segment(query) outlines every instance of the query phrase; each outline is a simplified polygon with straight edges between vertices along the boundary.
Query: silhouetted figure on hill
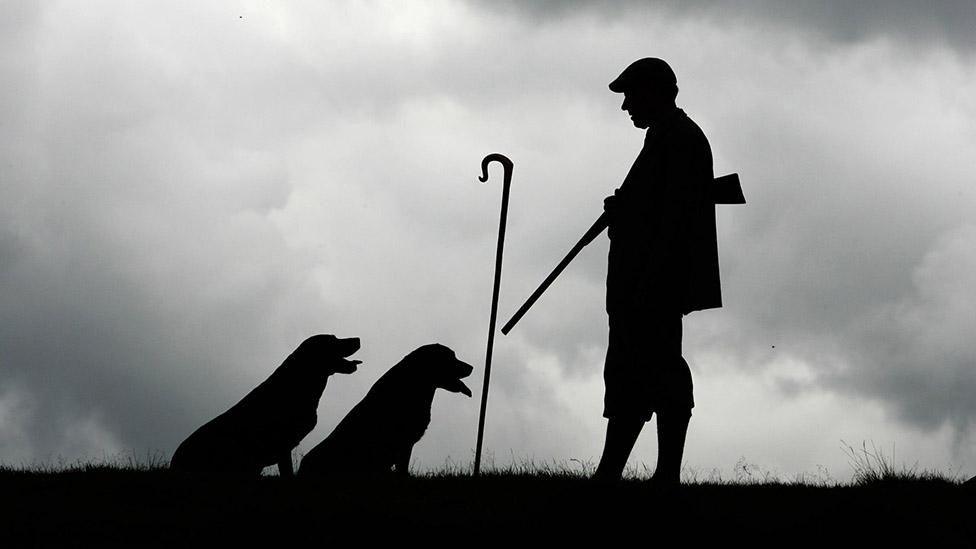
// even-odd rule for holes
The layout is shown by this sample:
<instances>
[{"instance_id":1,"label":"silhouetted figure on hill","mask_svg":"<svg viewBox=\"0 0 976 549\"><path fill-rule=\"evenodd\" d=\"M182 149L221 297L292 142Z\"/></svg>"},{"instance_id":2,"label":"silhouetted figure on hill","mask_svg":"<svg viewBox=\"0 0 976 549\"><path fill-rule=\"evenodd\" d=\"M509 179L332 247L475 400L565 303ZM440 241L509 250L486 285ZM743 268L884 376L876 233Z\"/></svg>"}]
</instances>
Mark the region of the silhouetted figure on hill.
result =
<instances>
[{"instance_id":1,"label":"silhouetted figure on hill","mask_svg":"<svg viewBox=\"0 0 976 549\"><path fill-rule=\"evenodd\" d=\"M609 318L609 343L604 373L606 387L604 416L608 418L605 448L594 477L603 480L619 479L644 423L657 413L659 455L653 482L670 486L678 483L686 432L694 403L690 369L681 354L682 316L691 312L721 306L714 204L707 191L713 180L712 157L709 143L699 127L674 103L678 88L673 70L661 59L645 58L632 63L609 86L612 92L625 94L622 109L628 112L636 128L647 129L644 145L622 185L605 202L610 237L606 305Z\"/></svg>"},{"instance_id":2,"label":"silhouetted figure on hill","mask_svg":"<svg viewBox=\"0 0 976 549\"><path fill-rule=\"evenodd\" d=\"M171 469L184 471L242 474L258 476L265 467L276 463L282 476L292 476L291 450L314 428L317 421L317 408L328 379L334 373L354 373L360 361L347 358L360 348L359 338L338 338L332 335L316 335L307 339L262 383L230 409L199 428L180 444L171 459Z\"/></svg>"},{"instance_id":3,"label":"silhouetted figure on hill","mask_svg":"<svg viewBox=\"0 0 976 549\"><path fill-rule=\"evenodd\" d=\"M407 476L413 446L422 438L430 422L432 401L437 388L472 396L471 390L460 380L472 374L473 367L459 360L450 348L437 344L423 346L410 353L378 380L363 399L347 414L330 435L303 457L299 470L299 475L389 474L394 468L398 475Z\"/></svg>"}]
</instances>

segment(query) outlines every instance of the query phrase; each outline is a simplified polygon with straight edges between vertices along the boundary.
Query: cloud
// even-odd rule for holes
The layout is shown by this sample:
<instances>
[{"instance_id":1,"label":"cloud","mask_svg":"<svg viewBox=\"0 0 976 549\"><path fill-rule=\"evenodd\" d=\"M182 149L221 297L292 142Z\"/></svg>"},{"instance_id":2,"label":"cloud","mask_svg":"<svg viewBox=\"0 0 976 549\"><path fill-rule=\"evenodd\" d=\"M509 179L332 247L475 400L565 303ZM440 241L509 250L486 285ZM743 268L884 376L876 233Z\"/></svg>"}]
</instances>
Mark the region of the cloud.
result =
<instances>
[{"instance_id":1,"label":"cloud","mask_svg":"<svg viewBox=\"0 0 976 549\"><path fill-rule=\"evenodd\" d=\"M34 457L62 454L70 458L97 448L107 439L118 438L110 447L168 450L202 413L210 413L257 381L312 329L302 325L318 314L294 313L295 305L316 299L300 259L289 255L268 216L289 194L288 174L275 151L254 147L262 138L240 122L243 98L229 93L221 108L214 108L212 95L222 89L196 87L193 72L215 68L205 57L194 62L152 41L167 26L129 10L113 16L95 11L69 14L52 10L24 43L23 56L12 68L17 83L33 89L29 97L17 96L23 106L3 129L2 139L5 170L0 249L3 259L0 281L0 336L4 382L19 385L29 406L21 407L20 428L30 434ZM252 116L250 121L272 131L285 115L275 111L266 126ZM136 41L132 24L144 23Z\"/></svg>"},{"instance_id":2,"label":"cloud","mask_svg":"<svg viewBox=\"0 0 976 549\"><path fill-rule=\"evenodd\" d=\"M728 319L734 333L742 329L751 343L739 342L731 353L741 367L772 368L783 354L801 358L816 372L814 385L877 400L907 424L933 430L948 421L959 436L967 434L973 411L958 398L935 388L945 383L966 391L976 390L959 365L975 358L960 339L942 347L926 345L895 324L879 331L881 320L925 310L937 316L947 303L931 303L932 282L919 280L918 265L942 254L944 234L954 234L970 220L972 167L967 164L975 143L969 121L974 103L955 94L972 89L974 74L950 56L932 54L923 63L900 56L898 47L881 43L859 45L820 61L812 49L773 55L757 64L764 91L750 90L749 96L760 99L731 117L746 129L748 116L762 121L762 131L747 130L748 140L728 135L715 142L730 143L753 177L745 178L750 205L734 213L733 232L724 238L722 248L736 253L723 255ZM938 284L956 284L969 275L962 256L955 262L943 262L944 277ZM948 315L929 329L953 334L966 324L959 315ZM771 65L782 79L779 86L765 77ZM898 366L892 365L891 346L907 346L896 351ZM785 56L796 64L793 70L783 63ZM915 384L924 377L935 385ZM953 364L935 370L929 364ZM749 189L749 178L761 186Z\"/></svg>"},{"instance_id":3,"label":"cloud","mask_svg":"<svg viewBox=\"0 0 976 549\"><path fill-rule=\"evenodd\" d=\"M832 373L829 377L830 386L840 392L867 394L894 404L900 418L926 429L935 429L948 422L957 433L969 434L976 418L976 403L972 397L976 388L976 347L968 327L976 302L971 289L976 283L976 227L966 224L939 237L912 273L913 291L865 316L851 338L851 346L858 354L848 368Z\"/></svg>"},{"instance_id":4,"label":"cloud","mask_svg":"<svg viewBox=\"0 0 976 549\"><path fill-rule=\"evenodd\" d=\"M487 185L476 182L482 156L499 150L516 161L499 319L504 322L600 212L601 199L620 182L641 145L641 134L628 125L606 83L632 59L653 51L672 62L683 85L678 99L711 139L717 173L740 172L749 205L718 210L726 308L687 317L685 343L700 393L693 463L769 447L767 410L775 410L773 459L782 468L809 466L788 449L815 445L788 428L807 414L831 415L817 446L849 435L896 437L937 445L969 428L974 412L963 397L976 389L964 371L973 351L963 337L965 300L953 305L946 288L966 287L971 231L976 75L959 54L936 44L919 52L880 32L823 48L823 39L782 18L775 24L749 17L719 25L711 8L632 7L635 20L603 18L592 7L539 22L476 4L260 6L178 4L162 11L98 4L45 6L4 21L19 39L3 43L0 170L0 461L95 454L99 448L171 451L189 431L228 407L266 376L306 336L320 332L363 337L360 372L331 379L319 411L319 426L301 446L305 451L321 439L384 371L417 345L440 340L474 365L484 356L501 178L495 165ZM486 444L501 464L511 455L592 459L600 447L606 241L586 249L509 337L497 338ZM472 457L481 371L475 371L475 399L438 395L432 425L414 454L420 468ZM842 424L840 409L862 414ZM651 445L638 453L652 462Z\"/></svg>"},{"instance_id":5,"label":"cloud","mask_svg":"<svg viewBox=\"0 0 976 549\"><path fill-rule=\"evenodd\" d=\"M976 39L971 31L976 23L976 8L966 0L945 1L933 4L922 4L908 0L875 0L856 2L833 0L818 2L780 2L772 0L718 1L695 0L676 3L662 2L591 0L570 1L545 0L537 2L484 2L485 7L532 18L539 21L551 21L584 16L597 17L612 21L629 20L638 25L651 14L664 14L674 17L708 21L718 28L745 26L761 29L768 25L821 37L831 42L846 44L885 36L895 41L917 44L949 45L962 51L971 52L976 48Z\"/></svg>"}]
</instances>

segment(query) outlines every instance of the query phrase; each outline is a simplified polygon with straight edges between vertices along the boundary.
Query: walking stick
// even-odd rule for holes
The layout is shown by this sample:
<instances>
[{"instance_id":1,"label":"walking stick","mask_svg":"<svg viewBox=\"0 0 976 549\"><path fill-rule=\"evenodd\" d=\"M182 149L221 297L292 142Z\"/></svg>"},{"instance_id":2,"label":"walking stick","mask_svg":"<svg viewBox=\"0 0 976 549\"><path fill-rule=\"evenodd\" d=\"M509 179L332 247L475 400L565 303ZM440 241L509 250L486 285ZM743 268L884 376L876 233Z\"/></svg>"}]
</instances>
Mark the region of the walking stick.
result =
<instances>
[{"instance_id":1,"label":"walking stick","mask_svg":"<svg viewBox=\"0 0 976 549\"><path fill-rule=\"evenodd\" d=\"M488 181L488 165L495 160L503 166L504 175L495 267L493 291L486 355L483 387L482 391L474 468L473 474L477 477L480 473L480 465L489 385L492 355L497 312L497 306L500 286L504 240L510 187L513 168L513 162L502 154L492 153L483 158L481 165L482 175L478 178L483 183Z\"/></svg>"}]
</instances>

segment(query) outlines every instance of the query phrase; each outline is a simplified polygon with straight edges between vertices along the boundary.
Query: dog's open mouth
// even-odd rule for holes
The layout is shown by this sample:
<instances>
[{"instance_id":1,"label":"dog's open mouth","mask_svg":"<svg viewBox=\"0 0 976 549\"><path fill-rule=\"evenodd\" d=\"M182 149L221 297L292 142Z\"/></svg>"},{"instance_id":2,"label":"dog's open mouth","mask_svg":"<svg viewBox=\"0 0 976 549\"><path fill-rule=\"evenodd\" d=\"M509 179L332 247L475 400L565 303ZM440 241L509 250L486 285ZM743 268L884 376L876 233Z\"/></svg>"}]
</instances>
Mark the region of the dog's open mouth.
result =
<instances>
[{"instance_id":1,"label":"dog's open mouth","mask_svg":"<svg viewBox=\"0 0 976 549\"><path fill-rule=\"evenodd\" d=\"M341 359L341 363L343 364L343 368L337 370L341 373L347 373L345 374L354 373L357 369L358 365L363 362L360 360L355 360Z\"/></svg>"},{"instance_id":2,"label":"dog's open mouth","mask_svg":"<svg viewBox=\"0 0 976 549\"><path fill-rule=\"evenodd\" d=\"M339 373L347 374L354 373L357 369L358 365L363 362L360 360L352 360L347 357L357 352L360 348L360 342L359 338L349 338L341 340L341 346L339 362L339 367L335 369Z\"/></svg>"},{"instance_id":3,"label":"dog's open mouth","mask_svg":"<svg viewBox=\"0 0 976 549\"><path fill-rule=\"evenodd\" d=\"M469 397L472 397L472 391L460 380L469 376L473 370L472 366L459 360L456 361L456 366L463 373L457 377L459 378L449 380L443 388L449 391L463 394Z\"/></svg>"},{"instance_id":4,"label":"dog's open mouth","mask_svg":"<svg viewBox=\"0 0 976 549\"><path fill-rule=\"evenodd\" d=\"M472 397L472 392L462 381L458 380L456 382L458 388L457 392L464 394L469 397Z\"/></svg>"}]
</instances>

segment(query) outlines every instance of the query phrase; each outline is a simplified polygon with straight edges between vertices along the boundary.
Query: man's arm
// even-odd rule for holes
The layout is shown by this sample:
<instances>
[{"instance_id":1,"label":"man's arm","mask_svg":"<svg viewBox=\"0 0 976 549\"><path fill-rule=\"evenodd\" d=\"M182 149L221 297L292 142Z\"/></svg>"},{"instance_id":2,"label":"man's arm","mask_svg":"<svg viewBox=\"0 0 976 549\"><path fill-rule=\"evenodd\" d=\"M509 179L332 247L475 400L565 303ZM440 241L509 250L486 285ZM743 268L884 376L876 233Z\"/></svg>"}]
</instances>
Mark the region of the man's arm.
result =
<instances>
[{"instance_id":1,"label":"man's arm","mask_svg":"<svg viewBox=\"0 0 976 549\"><path fill-rule=\"evenodd\" d=\"M661 179L657 183L648 214L651 217L646 238L646 251L643 255L642 275L639 279L646 282L673 281L682 275L692 225L698 222L702 208L712 205L708 187L713 183L711 154L706 141L699 142L688 135L682 133L678 138L662 144L665 148L661 157L662 164L660 174ZM663 289L643 287L643 297Z\"/></svg>"}]
</instances>

